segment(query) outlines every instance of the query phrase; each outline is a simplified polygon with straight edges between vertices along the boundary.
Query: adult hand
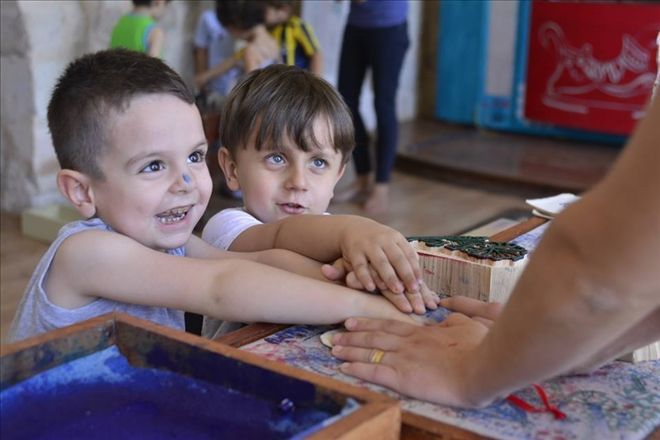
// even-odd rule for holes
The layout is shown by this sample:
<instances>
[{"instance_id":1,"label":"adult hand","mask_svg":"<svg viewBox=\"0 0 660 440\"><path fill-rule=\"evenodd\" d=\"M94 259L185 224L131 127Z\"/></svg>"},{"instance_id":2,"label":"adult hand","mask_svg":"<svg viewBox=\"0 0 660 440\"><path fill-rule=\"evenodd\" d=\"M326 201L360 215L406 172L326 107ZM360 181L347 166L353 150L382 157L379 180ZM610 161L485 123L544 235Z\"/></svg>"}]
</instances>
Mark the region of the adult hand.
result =
<instances>
[{"instance_id":1,"label":"adult hand","mask_svg":"<svg viewBox=\"0 0 660 440\"><path fill-rule=\"evenodd\" d=\"M495 302L490 303L463 296L453 296L439 300L440 305L455 312L463 314L473 319L481 322L487 326L490 327L499 316L505 304Z\"/></svg>"},{"instance_id":2,"label":"adult hand","mask_svg":"<svg viewBox=\"0 0 660 440\"><path fill-rule=\"evenodd\" d=\"M488 331L488 324L479 320L471 319L462 314L454 313L438 325L417 326L390 320L379 320L363 318L349 318L344 325L350 332L334 335L332 355L347 362L339 368L346 374L387 387L415 398L437 403L459 406L475 406L487 403L473 401L470 395L471 370L478 347Z\"/></svg>"}]
</instances>

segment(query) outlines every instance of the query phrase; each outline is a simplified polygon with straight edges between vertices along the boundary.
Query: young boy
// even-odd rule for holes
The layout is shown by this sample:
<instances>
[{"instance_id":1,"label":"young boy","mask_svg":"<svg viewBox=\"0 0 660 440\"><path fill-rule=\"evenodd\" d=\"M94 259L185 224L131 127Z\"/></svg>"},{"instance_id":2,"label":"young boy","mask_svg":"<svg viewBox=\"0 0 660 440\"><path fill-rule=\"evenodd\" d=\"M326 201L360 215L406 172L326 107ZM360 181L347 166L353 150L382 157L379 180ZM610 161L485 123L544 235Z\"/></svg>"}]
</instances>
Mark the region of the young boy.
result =
<instances>
[{"instance_id":1,"label":"young boy","mask_svg":"<svg viewBox=\"0 0 660 440\"><path fill-rule=\"evenodd\" d=\"M246 322L262 321L288 323L335 323L354 315L410 320L385 299L282 270L287 268L322 280L319 263L284 250L249 253L222 252L191 234L206 207L211 193L211 182L205 159L207 148L200 116L192 95L180 77L160 60L137 52L120 49L88 54L71 63L59 79L48 107L48 123L61 169L57 177L58 188L85 219L66 225L38 264L12 323L11 340L18 340L111 311L122 311L179 329L184 327L183 310L223 319Z\"/></svg>"},{"instance_id":2,"label":"young boy","mask_svg":"<svg viewBox=\"0 0 660 440\"><path fill-rule=\"evenodd\" d=\"M421 283L421 273L416 254L405 238L398 232L367 218L346 215L336 216L324 215L333 194L334 186L342 175L354 144L351 116L338 93L322 78L294 66L274 65L252 72L237 84L230 94L222 114L220 131L221 143L218 159L230 189L243 191L244 207L224 210L212 217L203 230L202 238L214 246L230 251L254 251L277 248L288 249L322 262L330 263L341 257L351 275L348 279L350 286L372 290L377 287L403 311L425 312L424 305L436 309L438 297ZM204 334L214 333L210 324L205 323Z\"/></svg>"},{"instance_id":3,"label":"young boy","mask_svg":"<svg viewBox=\"0 0 660 440\"><path fill-rule=\"evenodd\" d=\"M163 15L167 4L171 0L132 0L134 7L131 13L122 16L113 29L111 36L110 48L123 48L143 52L155 57L160 57L162 53L165 36L164 31L156 25L156 21Z\"/></svg>"},{"instance_id":4,"label":"young boy","mask_svg":"<svg viewBox=\"0 0 660 440\"><path fill-rule=\"evenodd\" d=\"M306 69L318 75L322 75L322 54L311 25L292 13L292 0L269 0L266 5L265 16L266 24L274 38L280 46L284 63L288 65L294 65Z\"/></svg>"},{"instance_id":5,"label":"young boy","mask_svg":"<svg viewBox=\"0 0 660 440\"><path fill-rule=\"evenodd\" d=\"M248 72L275 63L281 63L280 47L268 31L265 24L265 4L260 1L248 0L219 0L216 4L216 12L218 20L228 30L232 37L246 42L245 47L235 53L233 57L228 58L205 71L196 75L194 79L196 87L202 88L210 81L237 66L241 67L243 72Z\"/></svg>"}]
</instances>

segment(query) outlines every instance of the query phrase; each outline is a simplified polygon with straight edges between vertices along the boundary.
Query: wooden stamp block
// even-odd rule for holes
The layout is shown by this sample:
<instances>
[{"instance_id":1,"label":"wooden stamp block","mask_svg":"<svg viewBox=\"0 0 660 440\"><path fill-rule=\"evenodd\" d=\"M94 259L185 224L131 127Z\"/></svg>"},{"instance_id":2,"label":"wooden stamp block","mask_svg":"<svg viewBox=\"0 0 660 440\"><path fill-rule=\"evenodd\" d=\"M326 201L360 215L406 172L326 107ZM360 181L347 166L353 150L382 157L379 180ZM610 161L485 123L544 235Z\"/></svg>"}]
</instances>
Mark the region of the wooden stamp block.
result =
<instances>
[{"instance_id":1,"label":"wooden stamp block","mask_svg":"<svg viewBox=\"0 0 660 440\"><path fill-rule=\"evenodd\" d=\"M452 296L461 295L489 302L506 302L527 262L526 251L522 247L506 243L492 242L484 237L420 237L411 243L418 253L424 279L429 288L439 293Z\"/></svg>"},{"instance_id":2,"label":"wooden stamp block","mask_svg":"<svg viewBox=\"0 0 660 440\"><path fill-rule=\"evenodd\" d=\"M400 432L401 415L398 403L386 396L270 361L225 345L118 313L113 313L1 347L0 392L2 403L0 430L2 438L39 438L45 435L54 438L95 438L101 437L160 438L335 438L348 439L371 438L396 439Z\"/></svg>"}]
</instances>

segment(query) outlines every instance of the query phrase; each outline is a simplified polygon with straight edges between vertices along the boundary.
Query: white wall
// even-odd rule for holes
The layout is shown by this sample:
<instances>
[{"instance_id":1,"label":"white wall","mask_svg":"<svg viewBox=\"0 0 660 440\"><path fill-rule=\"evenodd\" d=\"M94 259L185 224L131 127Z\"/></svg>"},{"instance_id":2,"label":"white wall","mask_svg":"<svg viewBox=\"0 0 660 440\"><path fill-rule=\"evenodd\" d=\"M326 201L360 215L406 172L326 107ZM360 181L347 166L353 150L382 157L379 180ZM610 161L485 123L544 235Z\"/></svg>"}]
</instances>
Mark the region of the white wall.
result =
<instances>
[{"instance_id":1,"label":"white wall","mask_svg":"<svg viewBox=\"0 0 660 440\"><path fill-rule=\"evenodd\" d=\"M2 126L0 143L1 209L8 211L19 211L31 206L40 206L63 200L56 189L55 176L59 168L52 145L46 119L47 106L52 89L58 77L69 62L85 53L107 48L112 28L120 16L132 8L131 0L98 0L18 1L0 1L1 20L1 33L0 67ZM192 34L199 10L208 6L212 6L212 2L194 2L172 1L160 23L166 34L164 60L188 80L192 78Z\"/></svg>"},{"instance_id":2,"label":"white wall","mask_svg":"<svg viewBox=\"0 0 660 440\"><path fill-rule=\"evenodd\" d=\"M324 78L336 87L342 38L349 8L349 1L321 0L305 1L302 6L302 18L308 22L313 28L324 54ZM399 120L403 121L415 118L417 114L417 87L419 58L422 0L409 0L408 29L410 45L404 61L397 98L397 113ZM365 123L369 130L374 130L376 123L375 114L373 108L373 96L370 77L363 86L360 109Z\"/></svg>"}]
</instances>

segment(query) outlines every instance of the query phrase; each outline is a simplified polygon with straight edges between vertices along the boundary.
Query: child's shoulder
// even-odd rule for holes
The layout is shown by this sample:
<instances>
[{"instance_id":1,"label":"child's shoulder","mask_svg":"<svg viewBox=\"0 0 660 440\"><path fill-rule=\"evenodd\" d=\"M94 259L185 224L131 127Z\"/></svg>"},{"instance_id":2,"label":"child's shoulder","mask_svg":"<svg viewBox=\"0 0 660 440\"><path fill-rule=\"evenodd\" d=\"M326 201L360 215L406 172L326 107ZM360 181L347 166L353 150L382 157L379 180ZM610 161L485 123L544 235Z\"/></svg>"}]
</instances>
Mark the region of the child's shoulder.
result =
<instances>
[{"instance_id":1,"label":"child's shoulder","mask_svg":"<svg viewBox=\"0 0 660 440\"><path fill-rule=\"evenodd\" d=\"M263 224L262 222L242 208L230 208L221 211L210 218L202 230L202 239L216 247L227 250L235 238L247 229L253 226Z\"/></svg>"},{"instance_id":2,"label":"child's shoulder","mask_svg":"<svg viewBox=\"0 0 660 440\"><path fill-rule=\"evenodd\" d=\"M237 207L231 208L224 209L215 214L207 221L203 229L203 231L222 229L237 222L257 220L254 216L241 207ZM204 238L204 231L202 236Z\"/></svg>"}]
</instances>

